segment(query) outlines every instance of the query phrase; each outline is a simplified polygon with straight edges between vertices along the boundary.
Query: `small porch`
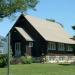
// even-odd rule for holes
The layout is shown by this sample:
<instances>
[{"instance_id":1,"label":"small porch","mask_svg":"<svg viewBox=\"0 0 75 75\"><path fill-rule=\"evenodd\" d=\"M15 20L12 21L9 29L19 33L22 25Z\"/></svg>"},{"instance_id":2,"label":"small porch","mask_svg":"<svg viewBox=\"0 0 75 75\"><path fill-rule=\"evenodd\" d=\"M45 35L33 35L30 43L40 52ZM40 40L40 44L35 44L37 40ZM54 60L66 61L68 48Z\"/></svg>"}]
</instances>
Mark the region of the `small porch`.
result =
<instances>
[{"instance_id":1,"label":"small porch","mask_svg":"<svg viewBox=\"0 0 75 75\"><path fill-rule=\"evenodd\" d=\"M16 57L25 56L27 54L28 55L32 55L31 51L33 46L33 41L31 37L27 34L23 28L19 27L15 27L11 32L11 43L12 55Z\"/></svg>"}]
</instances>

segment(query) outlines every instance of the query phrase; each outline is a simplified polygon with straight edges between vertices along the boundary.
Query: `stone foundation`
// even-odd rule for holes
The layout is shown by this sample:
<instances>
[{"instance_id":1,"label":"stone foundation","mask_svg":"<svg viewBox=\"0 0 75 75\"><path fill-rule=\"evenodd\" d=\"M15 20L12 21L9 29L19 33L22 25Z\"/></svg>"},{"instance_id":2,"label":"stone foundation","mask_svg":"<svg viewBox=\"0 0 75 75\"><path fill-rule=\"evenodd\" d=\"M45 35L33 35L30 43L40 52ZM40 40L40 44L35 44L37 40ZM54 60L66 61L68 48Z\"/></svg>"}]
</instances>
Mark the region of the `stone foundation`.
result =
<instances>
[{"instance_id":1,"label":"stone foundation","mask_svg":"<svg viewBox=\"0 0 75 75\"><path fill-rule=\"evenodd\" d=\"M75 62L75 56L46 56L46 63L70 63Z\"/></svg>"},{"instance_id":2,"label":"stone foundation","mask_svg":"<svg viewBox=\"0 0 75 75\"><path fill-rule=\"evenodd\" d=\"M46 55L48 56L38 57L33 57L36 62L43 63L71 63L75 62L75 56L73 55L57 55L59 56L53 55Z\"/></svg>"}]
</instances>

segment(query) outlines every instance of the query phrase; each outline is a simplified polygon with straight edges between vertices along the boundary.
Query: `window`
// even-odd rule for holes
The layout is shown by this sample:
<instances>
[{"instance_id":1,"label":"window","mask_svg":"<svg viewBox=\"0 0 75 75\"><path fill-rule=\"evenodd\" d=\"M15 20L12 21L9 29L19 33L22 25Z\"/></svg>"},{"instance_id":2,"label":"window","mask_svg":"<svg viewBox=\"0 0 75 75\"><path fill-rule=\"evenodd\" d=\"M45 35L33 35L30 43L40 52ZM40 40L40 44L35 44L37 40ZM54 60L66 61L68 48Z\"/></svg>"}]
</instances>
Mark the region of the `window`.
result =
<instances>
[{"instance_id":1,"label":"window","mask_svg":"<svg viewBox=\"0 0 75 75\"><path fill-rule=\"evenodd\" d=\"M33 42L29 42L29 47L33 47Z\"/></svg>"},{"instance_id":2,"label":"window","mask_svg":"<svg viewBox=\"0 0 75 75\"><path fill-rule=\"evenodd\" d=\"M3 47L5 45L2 43L0 43L0 47Z\"/></svg>"},{"instance_id":3,"label":"window","mask_svg":"<svg viewBox=\"0 0 75 75\"><path fill-rule=\"evenodd\" d=\"M49 42L48 45L48 50L56 50L56 44L53 42Z\"/></svg>"},{"instance_id":4,"label":"window","mask_svg":"<svg viewBox=\"0 0 75 75\"><path fill-rule=\"evenodd\" d=\"M64 44L62 43L58 43L58 50L61 51L65 50Z\"/></svg>"},{"instance_id":5,"label":"window","mask_svg":"<svg viewBox=\"0 0 75 75\"><path fill-rule=\"evenodd\" d=\"M73 51L72 47L69 45L68 46L68 51Z\"/></svg>"},{"instance_id":6,"label":"window","mask_svg":"<svg viewBox=\"0 0 75 75\"><path fill-rule=\"evenodd\" d=\"M15 56L21 56L21 43L20 42L16 42L15 45Z\"/></svg>"}]
</instances>

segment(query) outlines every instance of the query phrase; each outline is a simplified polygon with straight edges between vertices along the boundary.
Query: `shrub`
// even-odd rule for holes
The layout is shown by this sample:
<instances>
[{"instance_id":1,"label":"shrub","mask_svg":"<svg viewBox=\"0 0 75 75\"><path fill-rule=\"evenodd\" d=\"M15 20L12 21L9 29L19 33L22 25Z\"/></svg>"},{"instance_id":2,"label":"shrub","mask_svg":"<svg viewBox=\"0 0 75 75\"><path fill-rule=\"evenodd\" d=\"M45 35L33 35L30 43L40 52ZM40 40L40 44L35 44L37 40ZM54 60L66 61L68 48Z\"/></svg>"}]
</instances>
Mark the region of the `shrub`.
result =
<instances>
[{"instance_id":1,"label":"shrub","mask_svg":"<svg viewBox=\"0 0 75 75\"><path fill-rule=\"evenodd\" d=\"M35 58L32 58L32 62L34 63L38 63L37 62Z\"/></svg>"},{"instance_id":2,"label":"shrub","mask_svg":"<svg viewBox=\"0 0 75 75\"><path fill-rule=\"evenodd\" d=\"M26 64L27 63L26 58L27 57L23 56L19 59L21 59L21 63L24 64Z\"/></svg>"},{"instance_id":3,"label":"shrub","mask_svg":"<svg viewBox=\"0 0 75 75\"><path fill-rule=\"evenodd\" d=\"M13 58L13 56L10 60L10 64L20 64L21 62L19 58Z\"/></svg>"},{"instance_id":4,"label":"shrub","mask_svg":"<svg viewBox=\"0 0 75 75\"><path fill-rule=\"evenodd\" d=\"M31 64L32 62L32 57L30 56L25 57L27 58L27 64Z\"/></svg>"},{"instance_id":5,"label":"shrub","mask_svg":"<svg viewBox=\"0 0 75 75\"><path fill-rule=\"evenodd\" d=\"M24 64L31 64L32 62L32 57L30 56L23 56L19 59L21 59L21 63Z\"/></svg>"},{"instance_id":6,"label":"shrub","mask_svg":"<svg viewBox=\"0 0 75 75\"><path fill-rule=\"evenodd\" d=\"M0 55L0 67L5 67L7 63L7 56L5 55Z\"/></svg>"},{"instance_id":7,"label":"shrub","mask_svg":"<svg viewBox=\"0 0 75 75\"><path fill-rule=\"evenodd\" d=\"M32 60L33 63L40 63L41 61L42 60L38 57L33 57Z\"/></svg>"}]
</instances>

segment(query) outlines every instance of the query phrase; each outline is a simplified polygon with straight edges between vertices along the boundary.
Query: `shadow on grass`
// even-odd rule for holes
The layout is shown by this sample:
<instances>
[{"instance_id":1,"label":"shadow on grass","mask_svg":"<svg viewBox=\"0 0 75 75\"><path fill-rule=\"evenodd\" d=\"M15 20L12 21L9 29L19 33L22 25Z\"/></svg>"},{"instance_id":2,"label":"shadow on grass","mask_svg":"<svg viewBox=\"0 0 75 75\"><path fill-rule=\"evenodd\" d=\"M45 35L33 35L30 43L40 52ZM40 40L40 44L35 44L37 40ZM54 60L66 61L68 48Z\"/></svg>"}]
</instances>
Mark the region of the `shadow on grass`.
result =
<instances>
[{"instance_id":1,"label":"shadow on grass","mask_svg":"<svg viewBox=\"0 0 75 75\"><path fill-rule=\"evenodd\" d=\"M75 66L75 64L69 63L71 64L66 63L68 64L64 63L59 64L57 65L68 66L73 66L71 65Z\"/></svg>"},{"instance_id":2,"label":"shadow on grass","mask_svg":"<svg viewBox=\"0 0 75 75\"><path fill-rule=\"evenodd\" d=\"M70 64L59 64L57 65L68 66L72 64Z\"/></svg>"}]
</instances>

